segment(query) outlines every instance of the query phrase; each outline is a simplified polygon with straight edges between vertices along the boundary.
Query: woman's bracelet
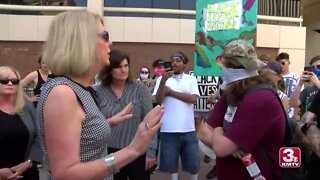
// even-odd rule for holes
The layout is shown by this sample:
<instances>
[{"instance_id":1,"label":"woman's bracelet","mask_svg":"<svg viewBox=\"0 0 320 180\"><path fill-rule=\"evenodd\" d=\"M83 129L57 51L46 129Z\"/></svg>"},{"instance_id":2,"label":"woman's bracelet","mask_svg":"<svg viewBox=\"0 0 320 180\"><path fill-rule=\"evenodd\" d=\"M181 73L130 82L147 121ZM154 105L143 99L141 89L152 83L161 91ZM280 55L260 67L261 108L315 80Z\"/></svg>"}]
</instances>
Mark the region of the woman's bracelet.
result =
<instances>
[{"instance_id":1,"label":"woman's bracelet","mask_svg":"<svg viewBox=\"0 0 320 180\"><path fill-rule=\"evenodd\" d=\"M30 169L33 165L33 163L30 159L26 161L30 164L29 167Z\"/></svg>"},{"instance_id":2,"label":"woman's bracelet","mask_svg":"<svg viewBox=\"0 0 320 180\"><path fill-rule=\"evenodd\" d=\"M113 153L112 153L108 155L107 155L104 160L105 164L110 171L111 169L111 174L113 174L117 173L115 162L115 156L114 158Z\"/></svg>"}]
</instances>

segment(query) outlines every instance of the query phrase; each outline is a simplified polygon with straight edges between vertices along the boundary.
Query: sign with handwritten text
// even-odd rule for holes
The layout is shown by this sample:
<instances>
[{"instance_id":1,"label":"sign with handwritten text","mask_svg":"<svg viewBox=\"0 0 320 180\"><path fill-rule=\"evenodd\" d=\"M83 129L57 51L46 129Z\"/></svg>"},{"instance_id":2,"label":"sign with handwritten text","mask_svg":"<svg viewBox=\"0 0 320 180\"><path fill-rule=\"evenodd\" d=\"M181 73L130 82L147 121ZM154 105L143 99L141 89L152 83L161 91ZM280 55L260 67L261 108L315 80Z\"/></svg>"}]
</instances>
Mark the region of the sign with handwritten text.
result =
<instances>
[{"instance_id":1,"label":"sign with handwritten text","mask_svg":"<svg viewBox=\"0 0 320 180\"><path fill-rule=\"evenodd\" d=\"M196 3L195 51L194 52L194 74L197 76L222 76L222 59L223 47L231 41L237 39L243 39L251 43L255 44L257 19L257 10L258 0L197 0Z\"/></svg>"},{"instance_id":2,"label":"sign with handwritten text","mask_svg":"<svg viewBox=\"0 0 320 180\"><path fill-rule=\"evenodd\" d=\"M230 1L221 3L208 4L207 9L207 20L205 23L205 27L207 31L214 31L228 29L239 29L241 24L242 6L241 0L232 0L234 1Z\"/></svg>"}]
</instances>

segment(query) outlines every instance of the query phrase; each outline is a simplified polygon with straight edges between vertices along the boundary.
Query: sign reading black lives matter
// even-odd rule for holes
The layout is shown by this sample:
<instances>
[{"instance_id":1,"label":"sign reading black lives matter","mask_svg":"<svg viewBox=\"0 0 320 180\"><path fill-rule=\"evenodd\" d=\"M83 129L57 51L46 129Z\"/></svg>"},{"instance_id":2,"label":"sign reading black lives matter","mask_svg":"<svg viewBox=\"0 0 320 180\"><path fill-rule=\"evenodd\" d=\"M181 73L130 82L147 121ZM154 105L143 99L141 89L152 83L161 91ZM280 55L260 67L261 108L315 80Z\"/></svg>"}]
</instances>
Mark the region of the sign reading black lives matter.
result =
<instances>
[{"instance_id":1,"label":"sign reading black lives matter","mask_svg":"<svg viewBox=\"0 0 320 180\"><path fill-rule=\"evenodd\" d=\"M195 76L197 80L200 97L199 97L194 105L194 111L197 112L208 112L210 109L212 105L212 104L207 102L207 100L209 96L214 94L218 89L218 87L219 77L209 76ZM193 71L190 71L189 73L190 75L194 75Z\"/></svg>"}]
</instances>

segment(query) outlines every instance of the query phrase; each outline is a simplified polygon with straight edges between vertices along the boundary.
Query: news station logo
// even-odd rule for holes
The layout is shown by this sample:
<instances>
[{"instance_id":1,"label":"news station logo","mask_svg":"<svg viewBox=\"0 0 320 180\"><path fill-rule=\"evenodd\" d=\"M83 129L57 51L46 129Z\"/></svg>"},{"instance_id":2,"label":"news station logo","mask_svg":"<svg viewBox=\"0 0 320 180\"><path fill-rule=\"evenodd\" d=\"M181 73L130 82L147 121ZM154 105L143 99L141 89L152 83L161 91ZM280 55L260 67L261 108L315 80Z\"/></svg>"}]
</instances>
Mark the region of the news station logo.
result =
<instances>
[{"instance_id":1,"label":"news station logo","mask_svg":"<svg viewBox=\"0 0 320 180\"><path fill-rule=\"evenodd\" d=\"M297 147L281 147L279 151L279 166L283 168L296 168L300 167L301 163L301 150Z\"/></svg>"}]
</instances>

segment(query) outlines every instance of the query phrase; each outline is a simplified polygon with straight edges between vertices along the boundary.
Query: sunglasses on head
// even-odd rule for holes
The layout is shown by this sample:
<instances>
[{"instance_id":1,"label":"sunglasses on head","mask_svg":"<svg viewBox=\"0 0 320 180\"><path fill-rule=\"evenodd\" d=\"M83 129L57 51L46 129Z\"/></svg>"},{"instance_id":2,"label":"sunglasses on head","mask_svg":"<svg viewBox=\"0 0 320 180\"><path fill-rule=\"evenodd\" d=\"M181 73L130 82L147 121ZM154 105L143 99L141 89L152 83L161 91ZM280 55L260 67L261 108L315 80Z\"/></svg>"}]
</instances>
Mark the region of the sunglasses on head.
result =
<instances>
[{"instance_id":1,"label":"sunglasses on head","mask_svg":"<svg viewBox=\"0 0 320 180\"><path fill-rule=\"evenodd\" d=\"M11 80L11 82L13 85L18 85L19 83L19 79L0 79L0 83L6 85L4 84L8 84Z\"/></svg>"},{"instance_id":2,"label":"sunglasses on head","mask_svg":"<svg viewBox=\"0 0 320 180\"><path fill-rule=\"evenodd\" d=\"M106 31L102 31L104 32L99 33L99 37L103 38L105 41L109 42L109 33Z\"/></svg>"},{"instance_id":3,"label":"sunglasses on head","mask_svg":"<svg viewBox=\"0 0 320 180\"><path fill-rule=\"evenodd\" d=\"M140 71L141 74L149 74L148 71Z\"/></svg>"}]
</instances>

